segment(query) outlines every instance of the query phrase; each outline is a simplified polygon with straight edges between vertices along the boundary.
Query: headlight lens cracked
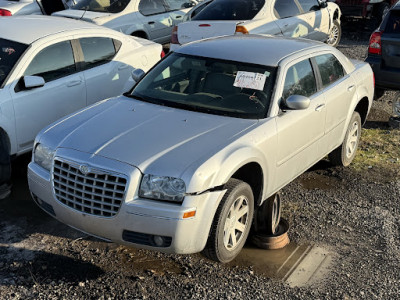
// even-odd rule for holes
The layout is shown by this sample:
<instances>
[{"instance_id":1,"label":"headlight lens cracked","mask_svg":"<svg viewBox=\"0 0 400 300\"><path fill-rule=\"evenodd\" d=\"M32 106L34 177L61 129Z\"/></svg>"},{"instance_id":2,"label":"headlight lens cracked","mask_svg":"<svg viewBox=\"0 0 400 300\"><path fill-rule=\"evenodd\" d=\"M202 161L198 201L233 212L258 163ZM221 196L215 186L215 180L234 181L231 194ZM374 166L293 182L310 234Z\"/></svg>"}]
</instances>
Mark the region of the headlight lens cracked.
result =
<instances>
[{"instance_id":1,"label":"headlight lens cracked","mask_svg":"<svg viewBox=\"0 0 400 300\"><path fill-rule=\"evenodd\" d=\"M34 162L36 163L45 169L49 171L50 171L52 165L52 161L54 156L55 151L46 146L42 144L38 144L35 148L34 155Z\"/></svg>"},{"instance_id":2,"label":"headlight lens cracked","mask_svg":"<svg viewBox=\"0 0 400 300\"><path fill-rule=\"evenodd\" d=\"M172 177L164 176L160 176L145 174L142 179L139 193L140 197L158 200L162 200L176 202L182 202L186 191L186 187L184 181L181 179Z\"/></svg>"}]
</instances>

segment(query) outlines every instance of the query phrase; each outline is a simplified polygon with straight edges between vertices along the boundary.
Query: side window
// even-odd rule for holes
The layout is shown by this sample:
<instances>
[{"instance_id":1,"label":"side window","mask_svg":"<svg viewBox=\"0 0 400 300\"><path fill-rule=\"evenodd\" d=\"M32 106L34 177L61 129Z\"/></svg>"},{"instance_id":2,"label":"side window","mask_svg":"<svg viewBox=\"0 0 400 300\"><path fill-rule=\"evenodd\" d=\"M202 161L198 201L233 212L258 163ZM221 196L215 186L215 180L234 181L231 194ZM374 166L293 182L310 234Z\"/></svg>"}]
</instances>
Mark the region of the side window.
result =
<instances>
[{"instance_id":1,"label":"side window","mask_svg":"<svg viewBox=\"0 0 400 300\"><path fill-rule=\"evenodd\" d=\"M344 70L341 64L334 55L330 54L326 54L324 55L317 56L316 55L315 60L318 66L322 81L323 87L325 87L336 81L344 76Z\"/></svg>"},{"instance_id":2,"label":"side window","mask_svg":"<svg viewBox=\"0 0 400 300\"><path fill-rule=\"evenodd\" d=\"M299 7L297 5L294 1L295 0L279 0L275 2L274 9L277 18L281 18L280 19L299 15L300 13Z\"/></svg>"},{"instance_id":3,"label":"side window","mask_svg":"<svg viewBox=\"0 0 400 300\"><path fill-rule=\"evenodd\" d=\"M139 12L146 16L151 15L162 13L166 12L166 9L164 5L163 4L162 0L141 0L139 4Z\"/></svg>"},{"instance_id":4,"label":"side window","mask_svg":"<svg viewBox=\"0 0 400 300\"><path fill-rule=\"evenodd\" d=\"M284 90L282 95L283 99L287 99L290 95L302 95L308 97L314 94L317 90L316 82L314 74L309 59L297 63L289 68L286 74L284 86Z\"/></svg>"},{"instance_id":5,"label":"side window","mask_svg":"<svg viewBox=\"0 0 400 300\"><path fill-rule=\"evenodd\" d=\"M319 4L317 0L299 0L299 2L304 12L306 13L310 11L316 11L320 9L320 8Z\"/></svg>"},{"instance_id":6,"label":"side window","mask_svg":"<svg viewBox=\"0 0 400 300\"><path fill-rule=\"evenodd\" d=\"M185 8L188 8L193 6L193 4L191 4L189 0L165 0L166 4L168 5L168 9L169 11L178 10Z\"/></svg>"},{"instance_id":7,"label":"side window","mask_svg":"<svg viewBox=\"0 0 400 300\"><path fill-rule=\"evenodd\" d=\"M99 65L104 64L112 60L116 53L113 40L111 38L97 37L92 38L82 38L79 40L84 56L85 68L91 68Z\"/></svg>"},{"instance_id":8,"label":"side window","mask_svg":"<svg viewBox=\"0 0 400 300\"><path fill-rule=\"evenodd\" d=\"M33 76L42 76L46 82L48 82L71 74L76 72L76 68L72 49L70 41L65 41L49 46L41 51L35 56L26 70L24 74L26 76L32 75Z\"/></svg>"}]
</instances>

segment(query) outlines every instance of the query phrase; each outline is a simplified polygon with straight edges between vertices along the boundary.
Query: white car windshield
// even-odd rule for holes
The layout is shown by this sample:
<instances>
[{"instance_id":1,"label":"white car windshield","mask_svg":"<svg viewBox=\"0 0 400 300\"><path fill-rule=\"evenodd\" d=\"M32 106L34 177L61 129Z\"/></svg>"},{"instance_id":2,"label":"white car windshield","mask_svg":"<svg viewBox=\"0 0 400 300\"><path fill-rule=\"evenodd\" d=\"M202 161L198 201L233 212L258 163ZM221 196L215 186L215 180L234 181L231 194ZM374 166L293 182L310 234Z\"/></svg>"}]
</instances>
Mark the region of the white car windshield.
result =
<instances>
[{"instance_id":1,"label":"white car windshield","mask_svg":"<svg viewBox=\"0 0 400 300\"><path fill-rule=\"evenodd\" d=\"M274 84L276 69L275 67L264 66L224 60L193 56L172 53L147 74L135 87L131 95L132 97L157 104L208 113L243 118L257 119L266 117L269 108L272 91Z\"/></svg>"},{"instance_id":2,"label":"white car windshield","mask_svg":"<svg viewBox=\"0 0 400 300\"><path fill-rule=\"evenodd\" d=\"M28 47L28 45L8 40L4 39L0 39L0 86L2 86L5 80L10 72L13 68L16 63L21 56Z\"/></svg>"},{"instance_id":3,"label":"white car windshield","mask_svg":"<svg viewBox=\"0 0 400 300\"><path fill-rule=\"evenodd\" d=\"M72 10L73 9L98 12L117 13L122 12L126 7L129 4L130 0L80 0L76 5L72 6Z\"/></svg>"}]
</instances>

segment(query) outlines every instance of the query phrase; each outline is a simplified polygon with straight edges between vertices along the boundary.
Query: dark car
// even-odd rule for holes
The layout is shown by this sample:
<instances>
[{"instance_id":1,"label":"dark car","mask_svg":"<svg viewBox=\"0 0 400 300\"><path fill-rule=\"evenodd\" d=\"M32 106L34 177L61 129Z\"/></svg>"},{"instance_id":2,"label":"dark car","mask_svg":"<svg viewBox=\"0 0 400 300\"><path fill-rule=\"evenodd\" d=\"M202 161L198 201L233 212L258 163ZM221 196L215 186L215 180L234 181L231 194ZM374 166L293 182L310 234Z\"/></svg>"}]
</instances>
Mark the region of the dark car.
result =
<instances>
[{"instance_id":1,"label":"dark car","mask_svg":"<svg viewBox=\"0 0 400 300\"><path fill-rule=\"evenodd\" d=\"M375 91L375 98L380 98L386 89L396 90L400 90L400 2L399 2L391 8L384 18L377 30L373 32L370 38L368 50L368 55L365 61L369 63L374 71L376 88Z\"/></svg>"},{"instance_id":2,"label":"dark car","mask_svg":"<svg viewBox=\"0 0 400 300\"><path fill-rule=\"evenodd\" d=\"M393 4L397 3L397 0L334 0L335 3L339 5L341 10L344 17L371 17L375 19L380 23L383 17L387 12Z\"/></svg>"}]
</instances>

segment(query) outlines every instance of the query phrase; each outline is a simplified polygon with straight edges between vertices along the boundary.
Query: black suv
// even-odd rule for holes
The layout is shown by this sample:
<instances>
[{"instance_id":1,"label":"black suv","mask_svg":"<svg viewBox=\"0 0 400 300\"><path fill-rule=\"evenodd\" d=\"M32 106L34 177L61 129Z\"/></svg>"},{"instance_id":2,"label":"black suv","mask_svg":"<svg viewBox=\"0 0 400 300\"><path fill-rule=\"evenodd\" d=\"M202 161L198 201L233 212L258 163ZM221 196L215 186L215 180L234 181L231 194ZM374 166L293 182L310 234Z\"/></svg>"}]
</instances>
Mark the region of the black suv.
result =
<instances>
[{"instance_id":1,"label":"black suv","mask_svg":"<svg viewBox=\"0 0 400 300\"><path fill-rule=\"evenodd\" d=\"M393 6L385 16L382 22L376 31L371 34L368 50L368 55L365 61L369 63L374 71L376 88L375 91L375 97L380 98L383 94L385 89L400 90L400 2ZM394 114L397 112L394 108Z\"/></svg>"}]
</instances>

